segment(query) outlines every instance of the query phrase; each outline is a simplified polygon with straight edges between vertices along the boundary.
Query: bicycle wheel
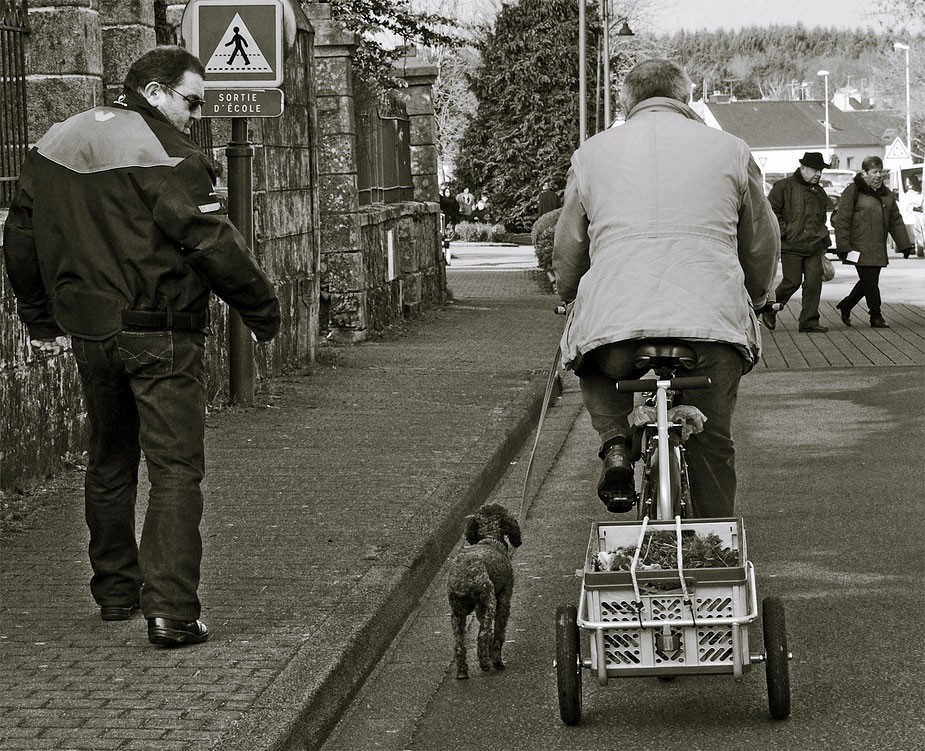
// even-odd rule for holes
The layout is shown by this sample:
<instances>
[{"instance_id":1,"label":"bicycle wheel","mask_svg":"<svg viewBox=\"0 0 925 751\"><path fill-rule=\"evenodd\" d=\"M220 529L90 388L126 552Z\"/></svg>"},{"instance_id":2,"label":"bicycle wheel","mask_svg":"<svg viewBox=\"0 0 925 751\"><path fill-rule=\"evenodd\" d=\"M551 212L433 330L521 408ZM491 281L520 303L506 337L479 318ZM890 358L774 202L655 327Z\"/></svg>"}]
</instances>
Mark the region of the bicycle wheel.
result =
<instances>
[{"instance_id":1,"label":"bicycle wheel","mask_svg":"<svg viewBox=\"0 0 925 751\"><path fill-rule=\"evenodd\" d=\"M762 603L762 614L768 696L771 718L779 720L786 719L790 714L789 656L787 643L784 606L779 597L766 597Z\"/></svg>"},{"instance_id":2,"label":"bicycle wheel","mask_svg":"<svg viewBox=\"0 0 925 751\"><path fill-rule=\"evenodd\" d=\"M569 726L577 725L581 718L581 663L579 629L577 622L577 608L573 605L564 605L557 608L556 619L556 670L559 708L562 721Z\"/></svg>"}]
</instances>

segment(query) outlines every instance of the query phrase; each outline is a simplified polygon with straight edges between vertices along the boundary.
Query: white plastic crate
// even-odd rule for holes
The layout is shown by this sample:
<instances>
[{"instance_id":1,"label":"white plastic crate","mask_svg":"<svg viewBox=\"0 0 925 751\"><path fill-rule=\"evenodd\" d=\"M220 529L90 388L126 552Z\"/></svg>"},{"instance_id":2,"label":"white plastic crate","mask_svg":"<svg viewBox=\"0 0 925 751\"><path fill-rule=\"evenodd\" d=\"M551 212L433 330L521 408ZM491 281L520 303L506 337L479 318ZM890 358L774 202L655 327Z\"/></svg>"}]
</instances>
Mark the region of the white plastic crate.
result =
<instances>
[{"instance_id":1,"label":"white plastic crate","mask_svg":"<svg viewBox=\"0 0 925 751\"><path fill-rule=\"evenodd\" d=\"M677 570L636 571L641 609L635 608L636 594L630 572L594 572L593 561L598 552L611 552L619 548L637 546L642 522L601 522L593 523L583 575L586 609L585 624L607 624L592 630L601 631L603 638L593 634L590 641L592 666L599 668L602 655L608 675L631 674L725 673L734 671L737 654L740 664L748 653L747 626L728 623L715 623L717 619L744 620L749 614L748 568L744 528L740 518L681 521L682 535L689 530L699 535L717 534L724 546L738 551L738 565L724 568L684 568L684 575L691 607L686 604ZM646 530L675 532L677 528L674 522L650 522Z\"/></svg>"}]
</instances>

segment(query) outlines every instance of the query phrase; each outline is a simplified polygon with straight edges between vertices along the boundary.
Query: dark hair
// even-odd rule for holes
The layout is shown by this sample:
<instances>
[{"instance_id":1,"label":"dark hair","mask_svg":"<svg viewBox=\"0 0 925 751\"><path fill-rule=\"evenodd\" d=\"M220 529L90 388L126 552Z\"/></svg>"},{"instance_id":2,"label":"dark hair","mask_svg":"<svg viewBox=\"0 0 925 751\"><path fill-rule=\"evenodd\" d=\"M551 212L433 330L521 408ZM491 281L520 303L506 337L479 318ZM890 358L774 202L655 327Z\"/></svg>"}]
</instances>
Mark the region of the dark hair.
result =
<instances>
[{"instance_id":1,"label":"dark hair","mask_svg":"<svg viewBox=\"0 0 925 751\"><path fill-rule=\"evenodd\" d=\"M862 171L867 172L872 168L883 168L883 163L881 158L877 156L867 156L861 163Z\"/></svg>"},{"instance_id":2,"label":"dark hair","mask_svg":"<svg viewBox=\"0 0 925 751\"><path fill-rule=\"evenodd\" d=\"M158 46L143 55L132 64L125 78L124 88L141 92L150 81L156 81L169 86L174 86L178 84L186 72L192 72L204 78L205 72L204 67L199 59L183 48L178 46Z\"/></svg>"},{"instance_id":3,"label":"dark hair","mask_svg":"<svg viewBox=\"0 0 925 751\"><path fill-rule=\"evenodd\" d=\"M682 67L673 61L662 59L650 59L636 65L625 77L622 89L621 101L625 114L629 114L632 109L641 102L652 97L665 97L674 99L686 104L690 98L692 85L689 77Z\"/></svg>"}]
</instances>

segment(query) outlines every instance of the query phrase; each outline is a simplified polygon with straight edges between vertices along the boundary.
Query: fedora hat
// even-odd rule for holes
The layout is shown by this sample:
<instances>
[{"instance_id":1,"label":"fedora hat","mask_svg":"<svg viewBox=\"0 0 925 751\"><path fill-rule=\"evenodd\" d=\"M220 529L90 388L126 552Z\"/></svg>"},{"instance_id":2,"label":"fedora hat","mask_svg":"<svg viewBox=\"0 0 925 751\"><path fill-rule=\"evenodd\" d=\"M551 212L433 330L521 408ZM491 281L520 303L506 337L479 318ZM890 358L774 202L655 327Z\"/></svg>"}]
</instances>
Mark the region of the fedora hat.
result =
<instances>
[{"instance_id":1,"label":"fedora hat","mask_svg":"<svg viewBox=\"0 0 925 751\"><path fill-rule=\"evenodd\" d=\"M819 152L805 152L803 156L799 161L800 164L811 169L827 169L831 165L824 162L822 154Z\"/></svg>"}]
</instances>

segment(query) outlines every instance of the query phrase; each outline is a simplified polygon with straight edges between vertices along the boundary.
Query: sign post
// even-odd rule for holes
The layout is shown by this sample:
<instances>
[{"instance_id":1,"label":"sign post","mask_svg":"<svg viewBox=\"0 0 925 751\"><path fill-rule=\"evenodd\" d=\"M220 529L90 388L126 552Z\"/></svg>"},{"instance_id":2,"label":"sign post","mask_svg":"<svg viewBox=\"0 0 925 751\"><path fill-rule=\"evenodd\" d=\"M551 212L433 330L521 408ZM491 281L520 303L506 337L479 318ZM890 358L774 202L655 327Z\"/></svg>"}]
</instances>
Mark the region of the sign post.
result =
<instances>
[{"instance_id":1,"label":"sign post","mask_svg":"<svg viewBox=\"0 0 925 751\"><path fill-rule=\"evenodd\" d=\"M201 60L206 70L204 117L231 117L231 139L225 150L228 163L228 200L229 218L244 237L250 249L254 244L252 175L253 148L248 132L247 117L279 117L283 111L283 92L278 88L283 82L284 0L190 0L184 12L182 23L183 37L190 44L191 52ZM252 404L254 397L254 370L253 341L239 314L230 308L228 337L230 397L233 403L245 406Z\"/></svg>"}]
</instances>

